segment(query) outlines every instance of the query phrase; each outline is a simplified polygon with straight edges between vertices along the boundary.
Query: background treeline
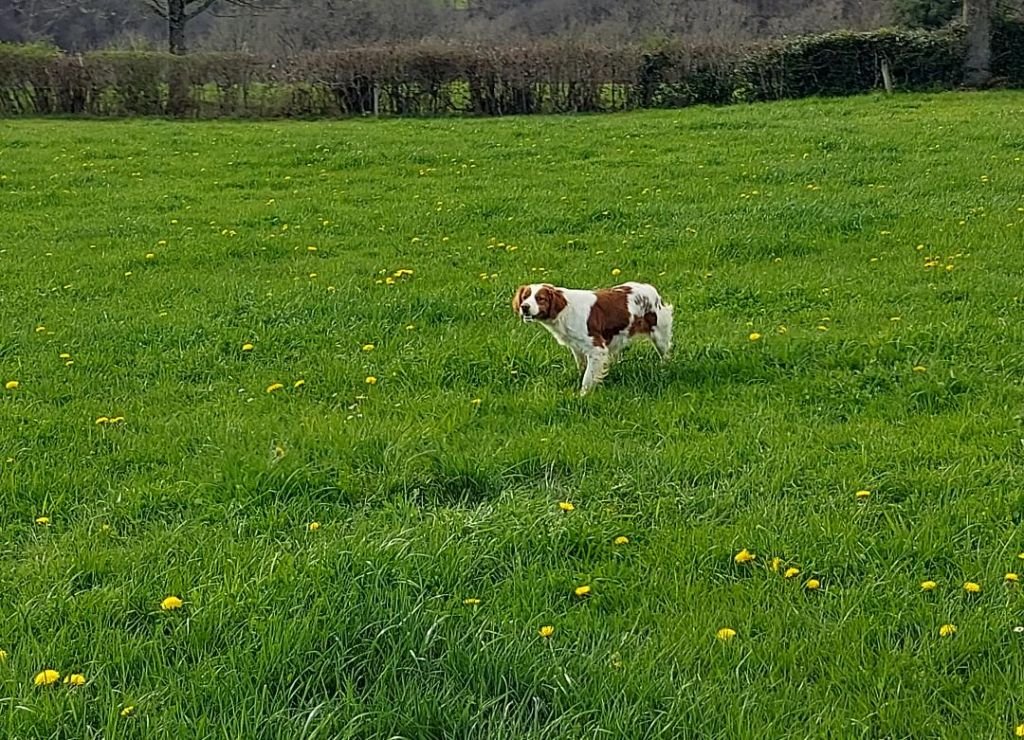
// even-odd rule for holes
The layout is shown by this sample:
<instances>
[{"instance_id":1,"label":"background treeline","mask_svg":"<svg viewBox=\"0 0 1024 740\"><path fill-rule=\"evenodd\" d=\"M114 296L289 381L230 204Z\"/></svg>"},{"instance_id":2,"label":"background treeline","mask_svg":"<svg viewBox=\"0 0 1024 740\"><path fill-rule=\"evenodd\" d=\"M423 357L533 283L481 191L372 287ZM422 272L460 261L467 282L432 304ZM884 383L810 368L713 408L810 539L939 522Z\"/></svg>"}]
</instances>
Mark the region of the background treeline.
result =
<instances>
[{"instance_id":1,"label":"background treeline","mask_svg":"<svg viewBox=\"0 0 1024 740\"><path fill-rule=\"evenodd\" d=\"M189 50L241 51L278 55L307 50L395 42L448 40L469 43L523 41L554 37L606 42L636 41L664 37L717 43L846 29L866 30L897 22L904 6L922 2L919 0L863 0L217 0L189 25ZM48 42L66 50L81 51L102 48L166 48L166 0L3 0L0 4L0 42Z\"/></svg>"},{"instance_id":2,"label":"background treeline","mask_svg":"<svg viewBox=\"0 0 1024 740\"><path fill-rule=\"evenodd\" d=\"M1019 6L992 0L896 0L888 9L907 27L873 31L839 31L747 41L632 39L603 40L593 36L558 35L521 41L509 36L499 43L428 39L347 46L331 51L213 51L184 54L184 36L179 36L177 54L148 50L63 51L51 44L0 44L0 115L83 114L100 116L167 115L202 117L233 116L442 115L463 113L485 115L604 111L780 99L807 96L852 94L888 86L895 89L944 89L970 81L980 28L985 38L982 80L1011 85L1024 84L1024 13ZM204 19L212 7L232 8L242 15L233 21L263 22L272 10L258 0L178 0L146 0L165 16L192 6L190 24ZM764 11L803 7L801 0L750 0ZM982 23L962 23L963 8L987 7ZM849 0L832 5L833 10L866 6Z\"/></svg>"},{"instance_id":3,"label":"background treeline","mask_svg":"<svg viewBox=\"0 0 1024 740\"><path fill-rule=\"evenodd\" d=\"M852 94L882 87L883 60L899 89L950 88L960 83L965 52L964 28L954 25L938 30L889 30L873 32L838 32L735 47L697 47L671 44L648 47L546 42L504 47L418 44L354 48L346 51L301 53L285 59L245 54L215 53L180 56L150 52L95 52L69 56L46 47L0 46L0 115L44 114L238 116L326 116L359 114L432 115L467 113L490 115L598 111L781 99L818 94ZM995 24L993 70L1005 83L1024 84L1024 23L1006 20Z\"/></svg>"}]
</instances>

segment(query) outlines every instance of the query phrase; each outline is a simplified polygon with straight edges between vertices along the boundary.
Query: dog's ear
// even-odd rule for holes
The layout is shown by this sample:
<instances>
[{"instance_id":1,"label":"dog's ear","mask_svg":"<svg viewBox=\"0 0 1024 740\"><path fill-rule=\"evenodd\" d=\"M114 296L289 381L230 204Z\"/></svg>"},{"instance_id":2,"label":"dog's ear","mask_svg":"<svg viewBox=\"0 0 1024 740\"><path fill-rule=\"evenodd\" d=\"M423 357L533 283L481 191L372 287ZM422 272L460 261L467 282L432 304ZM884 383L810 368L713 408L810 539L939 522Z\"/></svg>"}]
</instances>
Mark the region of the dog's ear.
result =
<instances>
[{"instance_id":1,"label":"dog's ear","mask_svg":"<svg viewBox=\"0 0 1024 740\"><path fill-rule=\"evenodd\" d=\"M538 298L543 292L547 305L546 317L549 321L555 319L561 311L565 309L567 305L567 301L562 291L552 286L545 286L538 291Z\"/></svg>"},{"instance_id":2,"label":"dog's ear","mask_svg":"<svg viewBox=\"0 0 1024 740\"><path fill-rule=\"evenodd\" d=\"M522 301L527 299L530 294L530 286L520 286L513 298L512 303L513 312L518 315L520 312Z\"/></svg>"}]
</instances>

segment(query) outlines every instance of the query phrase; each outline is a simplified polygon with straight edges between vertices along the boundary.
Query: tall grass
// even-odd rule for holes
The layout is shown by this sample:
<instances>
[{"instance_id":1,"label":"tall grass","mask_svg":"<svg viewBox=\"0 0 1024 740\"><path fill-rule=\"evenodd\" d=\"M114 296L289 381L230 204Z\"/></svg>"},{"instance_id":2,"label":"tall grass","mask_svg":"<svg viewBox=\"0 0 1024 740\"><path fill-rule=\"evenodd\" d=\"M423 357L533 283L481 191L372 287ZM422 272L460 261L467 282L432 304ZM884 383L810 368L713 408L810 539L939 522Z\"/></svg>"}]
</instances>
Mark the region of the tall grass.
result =
<instances>
[{"instance_id":1,"label":"tall grass","mask_svg":"<svg viewBox=\"0 0 1024 740\"><path fill-rule=\"evenodd\" d=\"M602 117L318 123L6 122L0 142L0 315L0 382L19 385L0 393L0 696L0 734L10 737L1007 737L1022 721L1021 590L1003 577L1021 564L1022 258L1024 146L1014 134L1024 106L1021 93L828 100ZM676 307L676 354L665 368L647 346L631 351L592 397L578 399L572 357L508 310L515 285L541 280L585 288L627 279L652 281ZM85 675L85 687L31 685L44 668ZM160 609L168 595L183 599L181 610ZM744 547L757 559L734 563Z\"/></svg>"}]
</instances>

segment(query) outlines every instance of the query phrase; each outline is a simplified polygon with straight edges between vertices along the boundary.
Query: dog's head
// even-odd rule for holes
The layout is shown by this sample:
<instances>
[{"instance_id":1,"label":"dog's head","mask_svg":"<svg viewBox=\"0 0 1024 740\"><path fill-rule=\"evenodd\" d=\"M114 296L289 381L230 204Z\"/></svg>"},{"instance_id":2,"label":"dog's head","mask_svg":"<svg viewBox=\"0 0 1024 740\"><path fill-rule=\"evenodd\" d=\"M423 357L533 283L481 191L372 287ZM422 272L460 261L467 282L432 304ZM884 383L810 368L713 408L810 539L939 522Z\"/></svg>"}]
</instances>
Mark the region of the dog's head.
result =
<instances>
[{"instance_id":1,"label":"dog's head","mask_svg":"<svg viewBox=\"0 0 1024 740\"><path fill-rule=\"evenodd\" d=\"M512 304L514 312L522 317L523 321L553 321L568 304L562 290L547 284L521 286L514 297Z\"/></svg>"}]
</instances>

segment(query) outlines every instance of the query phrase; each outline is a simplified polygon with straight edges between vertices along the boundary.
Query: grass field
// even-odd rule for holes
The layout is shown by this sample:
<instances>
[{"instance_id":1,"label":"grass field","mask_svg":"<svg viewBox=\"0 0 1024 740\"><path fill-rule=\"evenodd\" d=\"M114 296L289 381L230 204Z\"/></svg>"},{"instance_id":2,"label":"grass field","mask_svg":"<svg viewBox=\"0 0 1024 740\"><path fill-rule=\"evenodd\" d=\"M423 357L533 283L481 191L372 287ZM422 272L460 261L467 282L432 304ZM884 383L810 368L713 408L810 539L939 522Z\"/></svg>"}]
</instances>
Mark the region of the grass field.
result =
<instances>
[{"instance_id":1,"label":"grass field","mask_svg":"<svg viewBox=\"0 0 1024 740\"><path fill-rule=\"evenodd\" d=\"M15 738L667 737L1012 737L1024 718L1024 589L1003 576L1024 569L1024 321L1024 93L1003 92L818 101L593 117L477 120L220 123L0 121L0 649L0 736ZM509 309L516 285L543 280L578 287L651 280L676 307L676 356L662 368L651 346L632 348L593 396L579 400L572 356ZM55 686L32 685L44 668L61 672Z\"/></svg>"}]
</instances>

